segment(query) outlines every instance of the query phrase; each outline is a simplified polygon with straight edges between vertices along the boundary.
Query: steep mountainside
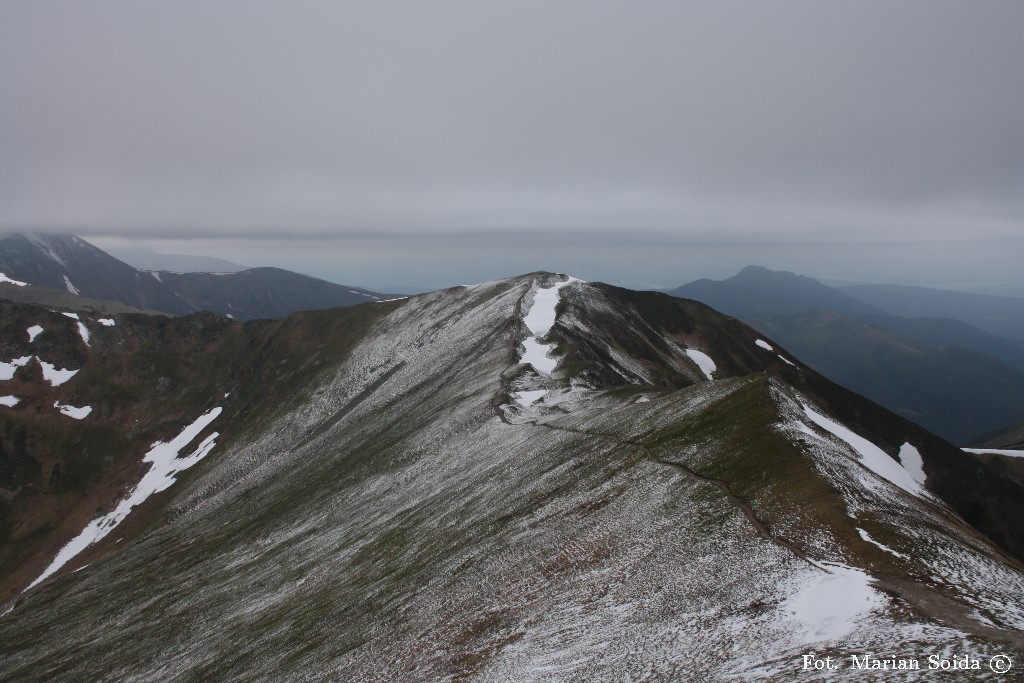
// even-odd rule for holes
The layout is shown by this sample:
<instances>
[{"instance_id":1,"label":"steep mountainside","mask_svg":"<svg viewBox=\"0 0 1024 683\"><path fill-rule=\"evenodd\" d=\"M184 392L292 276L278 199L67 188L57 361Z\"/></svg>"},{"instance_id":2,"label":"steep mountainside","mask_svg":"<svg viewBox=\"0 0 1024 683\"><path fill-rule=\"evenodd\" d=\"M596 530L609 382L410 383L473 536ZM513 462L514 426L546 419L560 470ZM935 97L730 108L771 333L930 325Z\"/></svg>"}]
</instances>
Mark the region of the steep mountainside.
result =
<instances>
[{"instance_id":1,"label":"steep mountainside","mask_svg":"<svg viewBox=\"0 0 1024 683\"><path fill-rule=\"evenodd\" d=\"M956 319L893 316L807 277L752 266L724 281L699 280L671 291L673 295L697 299L782 341L795 354L828 377L957 443L969 443L1024 420L1024 346L981 330Z\"/></svg>"},{"instance_id":2,"label":"steep mountainside","mask_svg":"<svg viewBox=\"0 0 1024 683\"><path fill-rule=\"evenodd\" d=\"M182 273L139 271L76 236L10 233L0 238L0 272L13 279L94 299L119 301L132 306L179 315L208 310L245 320L283 316L298 311L351 305L393 297L359 288L337 284L275 268L255 268L232 273Z\"/></svg>"},{"instance_id":3,"label":"steep mountainside","mask_svg":"<svg viewBox=\"0 0 1024 683\"><path fill-rule=\"evenodd\" d=\"M972 443L981 435L1002 431L1009 425L1018 423L1024 413L1024 377L991 358L958 346L934 346L908 339L859 319L826 310L797 316L781 316L753 322L754 327L778 340L811 367L823 369L832 380L861 392L889 409L958 444Z\"/></svg>"},{"instance_id":4,"label":"steep mountainside","mask_svg":"<svg viewBox=\"0 0 1024 683\"><path fill-rule=\"evenodd\" d=\"M78 237L61 235L12 233L0 237L0 271L12 278L34 285L65 291L95 299L120 301L131 305L179 314L191 312L195 310L179 300L171 290L157 280L112 257Z\"/></svg>"},{"instance_id":5,"label":"steep mountainside","mask_svg":"<svg viewBox=\"0 0 1024 683\"><path fill-rule=\"evenodd\" d=\"M27 431L17 459L51 469L58 458L89 458L79 447L55 448L66 424L103 428L127 442L105 472L122 467L122 485L106 489L106 474L78 489L77 525L52 525L21 541L19 560L0 580L15 598L0 621L0 678L7 680L792 680L876 680L850 667L847 654L972 659L987 668L990 656L1023 647L1024 479L1020 459L971 455L824 379L746 326L696 302L538 274L391 301L243 324L208 315L158 321L123 315L109 325L16 306L2 337L11 367L10 395L20 397L0 418ZM77 375L52 388L35 376L50 358L109 382L102 392ZM17 477L36 477L13 495L66 500L30 464ZM811 653L845 658L843 671L803 670L802 656ZM61 403L94 409L80 421L52 409L53 391ZM136 393L121 399L115 393L122 383ZM47 333L61 344L38 348Z\"/></svg>"}]
</instances>

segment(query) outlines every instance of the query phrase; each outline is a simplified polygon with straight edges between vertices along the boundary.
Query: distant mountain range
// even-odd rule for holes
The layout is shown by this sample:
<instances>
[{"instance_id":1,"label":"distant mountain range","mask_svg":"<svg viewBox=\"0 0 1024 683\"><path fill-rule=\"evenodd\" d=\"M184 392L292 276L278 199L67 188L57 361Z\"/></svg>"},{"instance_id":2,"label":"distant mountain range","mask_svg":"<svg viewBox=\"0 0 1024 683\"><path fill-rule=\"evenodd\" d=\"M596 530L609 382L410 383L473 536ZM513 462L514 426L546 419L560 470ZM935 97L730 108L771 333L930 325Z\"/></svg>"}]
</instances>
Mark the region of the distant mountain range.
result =
<instances>
[{"instance_id":1,"label":"distant mountain range","mask_svg":"<svg viewBox=\"0 0 1024 683\"><path fill-rule=\"evenodd\" d=\"M955 442L968 443L996 435L1024 421L1024 340L1013 335L1024 322L1024 301L1011 298L894 286L828 287L811 278L751 265L726 281L699 280L670 291L673 295L698 300L735 317L781 342L791 353L832 379ZM945 314L950 317L926 317L919 314ZM919 310L918 316L905 315Z\"/></svg>"},{"instance_id":2,"label":"distant mountain range","mask_svg":"<svg viewBox=\"0 0 1024 683\"><path fill-rule=\"evenodd\" d=\"M844 293L857 300L896 316L923 318L942 318L959 320L992 334L1024 344L1024 298L941 290L923 287L886 284L864 284L839 288Z\"/></svg>"},{"instance_id":3,"label":"distant mountain range","mask_svg":"<svg viewBox=\"0 0 1024 683\"><path fill-rule=\"evenodd\" d=\"M142 309L180 315L205 310L227 315L240 320L278 317L302 310L314 310L389 299L395 297L357 287L338 284L276 268L254 268L228 273L177 272L137 269L76 236L32 233L9 233L0 238L0 271L9 277L35 286L98 300L114 301ZM4 289L3 296L17 300L33 295L33 301L40 302L38 293L29 295L10 285L0 285Z\"/></svg>"}]
</instances>

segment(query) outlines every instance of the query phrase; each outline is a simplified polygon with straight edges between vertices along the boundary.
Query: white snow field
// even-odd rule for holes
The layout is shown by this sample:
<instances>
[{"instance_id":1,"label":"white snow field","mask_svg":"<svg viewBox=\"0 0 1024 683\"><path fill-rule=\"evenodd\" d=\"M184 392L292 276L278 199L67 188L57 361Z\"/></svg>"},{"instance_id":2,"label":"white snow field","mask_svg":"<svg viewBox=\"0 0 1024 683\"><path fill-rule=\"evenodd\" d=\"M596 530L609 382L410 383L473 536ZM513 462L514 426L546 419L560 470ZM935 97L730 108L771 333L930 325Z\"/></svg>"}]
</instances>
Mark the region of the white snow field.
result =
<instances>
[{"instance_id":1,"label":"white snow field","mask_svg":"<svg viewBox=\"0 0 1024 683\"><path fill-rule=\"evenodd\" d=\"M758 339L754 342L757 346L768 351L774 351L774 349L766 340Z\"/></svg>"},{"instance_id":2,"label":"white snow field","mask_svg":"<svg viewBox=\"0 0 1024 683\"><path fill-rule=\"evenodd\" d=\"M35 340L38 335L44 331L43 327L39 325L33 325L26 329L29 339L30 344Z\"/></svg>"},{"instance_id":3,"label":"white snow field","mask_svg":"<svg viewBox=\"0 0 1024 683\"><path fill-rule=\"evenodd\" d=\"M9 407L13 407L18 404L21 400L17 397L12 395L5 395L0 397L0 405Z\"/></svg>"}]
</instances>

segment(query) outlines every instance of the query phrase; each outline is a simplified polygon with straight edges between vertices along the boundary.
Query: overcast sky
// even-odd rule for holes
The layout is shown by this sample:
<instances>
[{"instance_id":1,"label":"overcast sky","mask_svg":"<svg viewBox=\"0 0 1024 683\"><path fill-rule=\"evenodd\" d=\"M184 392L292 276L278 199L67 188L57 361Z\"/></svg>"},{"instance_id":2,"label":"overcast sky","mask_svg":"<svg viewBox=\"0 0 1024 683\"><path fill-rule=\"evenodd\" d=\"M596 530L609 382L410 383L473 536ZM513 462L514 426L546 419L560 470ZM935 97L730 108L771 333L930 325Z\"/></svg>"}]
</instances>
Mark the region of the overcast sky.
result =
<instances>
[{"instance_id":1,"label":"overcast sky","mask_svg":"<svg viewBox=\"0 0 1024 683\"><path fill-rule=\"evenodd\" d=\"M1020 1L680 2L541 1L321 2L238 0L143 2L6 0L0 4L0 229L72 231L103 247L137 241L164 252L209 253L249 265L278 265L365 287L433 287L547 268L632 286L672 286L703 276L723 277L749 262L821 276L927 283L1024 281L1024 8Z\"/></svg>"}]
</instances>

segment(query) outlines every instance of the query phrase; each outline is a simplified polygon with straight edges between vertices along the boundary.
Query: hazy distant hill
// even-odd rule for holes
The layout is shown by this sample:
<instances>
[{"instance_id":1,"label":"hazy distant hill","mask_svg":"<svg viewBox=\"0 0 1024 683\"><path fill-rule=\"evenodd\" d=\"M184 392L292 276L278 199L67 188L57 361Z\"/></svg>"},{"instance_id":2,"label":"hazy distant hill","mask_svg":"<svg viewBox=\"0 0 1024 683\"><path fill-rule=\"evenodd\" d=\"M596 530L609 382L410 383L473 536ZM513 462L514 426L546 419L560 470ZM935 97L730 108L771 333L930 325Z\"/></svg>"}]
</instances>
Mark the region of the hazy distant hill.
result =
<instances>
[{"instance_id":1,"label":"hazy distant hill","mask_svg":"<svg viewBox=\"0 0 1024 683\"><path fill-rule=\"evenodd\" d=\"M673 295L700 301L720 311L744 320L752 320L770 316L795 314L821 309L856 315L883 313L881 309L859 301L834 288L823 285L815 279L785 271L772 271L764 267L751 265L744 268L736 275L721 281L702 279L691 282L668 292Z\"/></svg>"},{"instance_id":2,"label":"hazy distant hill","mask_svg":"<svg viewBox=\"0 0 1024 683\"><path fill-rule=\"evenodd\" d=\"M356 287L341 285L275 268L257 268L224 274L141 271L119 260L76 236L63 235L11 233L0 238L0 271L15 279L93 299L119 301L132 306L180 315L203 310L209 310L244 320L283 316L293 312L359 304L393 297Z\"/></svg>"},{"instance_id":3,"label":"hazy distant hill","mask_svg":"<svg viewBox=\"0 0 1024 683\"><path fill-rule=\"evenodd\" d=\"M107 248L107 253L139 270L164 271L183 273L201 272L208 273L224 273L239 272L247 268L223 259L206 256L158 253L149 249L137 247Z\"/></svg>"},{"instance_id":4,"label":"hazy distant hill","mask_svg":"<svg viewBox=\"0 0 1024 683\"><path fill-rule=\"evenodd\" d=\"M1006 428L1024 419L1024 349L1013 340L1003 339L955 319L897 317L808 277L752 266L723 281L699 280L671 291L673 295L696 299L746 322L783 342L794 354L830 378L953 441L965 443Z\"/></svg>"},{"instance_id":5,"label":"hazy distant hill","mask_svg":"<svg viewBox=\"0 0 1024 683\"><path fill-rule=\"evenodd\" d=\"M1024 298L999 296L942 290L915 286L880 284L865 284L839 288L842 292L859 301L878 308L894 315L913 317L932 317L951 318L963 321L992 334L1024 343Z\"/></svg>"}]
</instances>

